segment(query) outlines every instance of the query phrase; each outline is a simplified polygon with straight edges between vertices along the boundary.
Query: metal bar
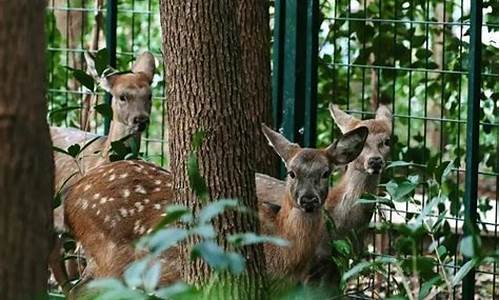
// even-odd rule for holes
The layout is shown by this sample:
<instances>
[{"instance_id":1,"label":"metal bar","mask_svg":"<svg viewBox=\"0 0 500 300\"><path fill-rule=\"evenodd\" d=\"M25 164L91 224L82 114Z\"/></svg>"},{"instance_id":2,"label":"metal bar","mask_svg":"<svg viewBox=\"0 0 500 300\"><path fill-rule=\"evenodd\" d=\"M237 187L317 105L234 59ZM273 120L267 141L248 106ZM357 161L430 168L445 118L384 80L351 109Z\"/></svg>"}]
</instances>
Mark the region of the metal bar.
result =
<instances>
[{"instance_id":1,"label":"metal bar","mask_svg":"<svg viewBox=\"0 0 500 300\"><path fill-rule=\"evenodd\" d=\"M470 15L471 25L469 31L470 35L469 58L468 90L467 117L467 131L466 136L467 140L466 157L465 192L464 198L465 218L464 231L466 236L473 235L475 231L477 219L477 202L479 150L479 130L480 108L481 74L481 47L482 49L481 36L482 8L482 0L471 1L471 10ZM475 269L472 269L465 277L462 284L462 299L474 299L475 273ZM464 255L464 264L472 258Z\"/></svg>"},{"instance_id":2,"label":"metal bar","mask_svg":"<svg viewBox=\"0 0 500 300\"><path fill-rule=\"evenodd\" d=\"M307 7L306 47L305 80L305 93L304 100L305 104L304 111L304 146L309 147L316 147L316 122L317 94L317 84L318 70L317 66L318 53L319 15L319 1L315 0L308 0Z\"/></svg>"},{"instance_id":3,"label":"metal bar","mask_svg":"<svg viewBox=\"0 0 500 300\"><path fill-rule=\"evenodd\" d=\"M117 0L107 0L106 15L106 45L108 53L108 65L116 69L116 58L117 38L116 34L117 22ZM106 136L109 132L110 124L111 120L106 116L104 123L104 133ZM106 102L111 106L112 97L109 93L106 96Z\"/></svg>"},{"instance_id":4,"label":"metal bar","mask_svg":"<svg viewBox=\"0 0 500 300\"><path fill-rule=\"evenodd\" d=\"M286 5L286 1L276 0L275 2L273 42L272 86L272 106L273 126L276 130L281 126L282 110L282 101L281 103L283 87L283 69L284 63L283 59L284 41L284 20L285 16L284 9Z\"/></svg>"}]
</instances>

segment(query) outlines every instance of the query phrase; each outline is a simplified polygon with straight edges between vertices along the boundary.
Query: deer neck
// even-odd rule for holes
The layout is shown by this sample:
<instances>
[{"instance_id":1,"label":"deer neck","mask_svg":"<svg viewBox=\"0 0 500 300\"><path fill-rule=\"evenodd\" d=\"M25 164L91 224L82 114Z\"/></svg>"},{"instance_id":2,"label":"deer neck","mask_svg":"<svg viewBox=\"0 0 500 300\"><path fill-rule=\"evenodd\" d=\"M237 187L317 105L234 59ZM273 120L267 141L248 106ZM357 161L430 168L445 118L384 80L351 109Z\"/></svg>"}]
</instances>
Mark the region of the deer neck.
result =
<instances>
[{"instance_id":1,"label":"deer neck","mask_svg":"<svg viewBox=\"0 0 500 300\"><path fill-rule=\"evenodd\" d=\"M280 210L276 219L276 227L279 230L278 235L291 243L288 247L281 247L282 255L285 259L285 271L292 273L299 272L305 268L309 261L314 255L319 239L319 234L314 234L320 231L322 224L322 219L321 210L311 213L307 213L293 206L291 197L287 196Z\"/></svg>"},{"instance_id":2,"label":"deer neck","mask_svg":"<svg viewBox=\"0 0 500 300\"><path fill-rule=\"evenodd\" d=\"M348 165L347 170L343 176L339 185L336 186L331 193L333 199L330 200L328 209L334 220L337 229L341 231L356 228L368 223L374 208L374 204L361 204L357 203L361 196L365 193L376 193L378 184L380 180L380 175L376 174L369 174Z\"/></svg>"},{"instance_id":3,"label":"deer neck","mask_svg":"<svg viewBox=\"0 0 500 300\"><path fill-rule=\"evenodd\" d=\"M130 127L121 122L117 121L118 120L113 119L110 124L110 128L109 133L105 142L103 154L103 157L108 158L110 150L111 150L111 144L112 142L120 140L133 133L134 133L134 130ZM136 138L140 138L140 133L135 133L136 137Z\"/></svg>"}]
</instances>

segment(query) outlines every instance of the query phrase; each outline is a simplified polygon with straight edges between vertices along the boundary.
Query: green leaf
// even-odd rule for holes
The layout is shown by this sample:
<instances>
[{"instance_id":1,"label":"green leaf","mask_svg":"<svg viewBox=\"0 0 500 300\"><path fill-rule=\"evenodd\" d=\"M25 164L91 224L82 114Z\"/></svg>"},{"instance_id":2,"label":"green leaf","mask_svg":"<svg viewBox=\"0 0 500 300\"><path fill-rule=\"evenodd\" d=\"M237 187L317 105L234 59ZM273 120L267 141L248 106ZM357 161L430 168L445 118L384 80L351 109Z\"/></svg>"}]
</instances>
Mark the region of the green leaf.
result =
<instances>
[{"instance_id":1,"label":"green leaf","mask_svg":"<svg viewBox=\"0 0 500 300\"><path fill-rule=\"evenodd\" d=\"M411 162L401 161L392 161L386 166L386 170L387 169L398 167L404 167L411 166L412 164Z\"/></svg>"},{"instance_id":2,"label":"green leaf","mask_svg":"<svg viewBox=\"0 0 500 300\"><path fill-rule=\"evenodd\" d=\"M191 214L191 210L184 206L180 205L171 205L166 208L166 214L155 227L152 232L155 232L161 229L167 225L176 222L185 217L190 215Z\"/></svg>"},{"instance_id":3,"label":"green leaf","mask_svg":"<svg viewBox=\"0 0 500 300\"><path fill-rule=\"evenodd\" d=\"M343 240L333 240L332 243L333 248L339 253L345 256L348 256L352 251L350 244L347 241Z\"/></svg>"},{"instance_id":4,"label":"green leaf","mask_svg":"<svg viewBox=\"0 0 500 300\"><path fill-rule=\"evenodd\" d=\"M398 180L398 181L393 179L386 184L386 188L391 196L393 201L408 201L406 196L414 191L418 184L418 176L409 176L408 179Z\"/></svg>"},{"instance_id":5,"label":"green leaf","mask_svg":"<svg viewBox=\"0 0 500 300\"><path fill-rule=\"evenodd\" d=\"M105 278L103 279L99 279L91 281L88 286L93 289L120 289L125 288L125 287L121 281L117 279L113 278Z\"/></svg>"},{"instance_id":6,"label":"green leaf","mask_svg":"<svg viewBox=\"0 0 500 300\"><path fill-rule=\"evenodd\" d=\"M56 152L59 152L70 156L72 156L68 153L69 152L61 148L54 146L52 146L52 150Z\"/></svg>"},{"instance_id":7,"label":"green leaf","mask_svg":"<svg viewBox=\"0 0 500 300\"><path fill-rule=\"evenodd\" d=\"M193 135L192 142L193 150L196 151L200 148L203 141L205 137L205 132L201 130L194 133L196 134Z\"/></svg>"},{"instance_id":8,"label":"green leaf","mask_svg":"<svg viewBox=\"0 0 500 300\"><path fill-rule=\"evenodd\" d=\"M156 297L158 297L164 299L174 299L179 296L184 296L187 294L194 294L195 290L190 286L187 284L183 282L177 282L167 287L158 290L154 293Z\"/></svg>"},{"instance_id":9,"label":"green leaf","mask_svg":"<svg viewBox=\"0 0 500 300\"><path fill-rule=\"evenodd\" d=\"M451 283L452 287L458 285L463 279L475 266L478 261L478 259L476 258L474 258L470 260L463 265L462 266L455 275Z\"/></svg>"},{"instance_id":10,"label":"green leaf","mask_svg":"<svg viewBox=\"0 0 500 300\"><path fill-rule=\"evenodd\" d=\"M470 257L474 257L475 253L474 237L472 236L467 236L463 238L460 243L460 252L465 256Z\"/></svg>"},{"instance_id":11,"label":"green leaf","mask_svg":"<svg viewBox=\"0 0 500 300\"><path fill-rule=\"evenodd\" d=\"M106 48L102 48L96 53L95 60L95 67L98 75L101 76L103 72L108 66L108 52Z\"/></svg>"},{"instance_id":12,"label":"green leaf","mask_svg":"<svg viewBox=\"0 0 500 300\"><path fill-rule=\"evenodd\" d=\"M342 275L341 283L342 282L347 282L350 278L354 277L370 268L373 264L373 262L367 261L362 261L354 266L349 270Z\"/></svg>"},{"instance_id":13,"label":"green leaf","mask_svg":"<svg viewBox=\"0 0 500 300\"><path fill-rule=\"evenodd\" d=\"M221 214L228 208L234 208L239 206L239 204L237 200L229 199L222 199L210 203L203 208L200 212L198 218L198 223L202 224L210 222L213 218L220 214Z\"/></svg>"},{"instance_id":14,"label":"green leaf","mask_svg":"<svg viewBox=\"0 0 500 300\"><path fill-rule=\"evenodd\" d=\"M261 243L268 243L276 245L281 247L288 246L289 242L286 240L278 237L262 235L258 235L249 231L248 233L241 233L230 235L227 239L228 242L233 244L238 247L244 246Z\"/></svg>"},{"instance_id":15,"label":"green leaf","mask_svg":"<svg viewBox=\"0 0 500 300\"><path fill-rule=\"evenodd\" d=\"M245 266L245 262L242 256L234 252L225 252L220 246L215 243L211 241L206 241L196 245L192 248L191 255L191 259L201 257L207 264L213 268L218 271L222 271L228 269L234 274L238 274L243 271Z\"/></svg>"},{"instance_id":16,"label":"green leaf","mask_svg":"<svg viewBox=\"0 0 500 300\"><path fill-rule=\"evenodd\" d=\"M376 196L369 194L364 194L355 202L358 204L381 204L386 205L392 208L396 208L392 200L382 197Z\"/></svg>"},{"instance_id":17,"label":"green leaf","mask_svg":"<svg viewBox=\"0 0 500 300\"><path fill-rule=\"evenodd\" d=\"M91 91L94 91L94 80L91 76L87 74L83 71L78 69L76 69L69 67L65 67L70 70L71 70L73 76L78 82Z\"/></svg>"},{"instance_id":18,"label":"green leaf","mask_svg":"<svg viewBox=\"0 0 500 300\"><path fill-rule=\"evenodd\" d=\"M199 171L198 161L197 157L196 152L190 152L187 162L187 167L188 175L190 186L193 191L198 198L204 203L208 201L209 197L208 188L204 180Z\"/></svg>"},{"instance_id":19,"label":"green leaf","mask_svg":"<svg viewBox=\"0 0 500 300\"><path fill-rule=\"evenodd\" d=\"M148 259L141 259L143 260L136 261L129 265L125 271L123 275L123 278L125 282L128 287L135 288L141 286L142 282L142 276L147 267L148 267L149 261Z\"/></svg>"},{"instance_id":20,"label":"green leaf","mask_svg":"<svg viewBox=\"0 0 500 300\"><path fill-rule=\"evenodd\" d=\"M155 261L151 267L149 267L149 269L145 271L143 279L143 285L145 290L149 292L151 292L155 290L159 282L161 273L161 265L159 261Z\"/></svg>"},{"instance_id":21,"label":"green leaf","mask_svg":"<svg viewBox=\"0 0 500 300\"><path fill-rule=\"evenodd\" d=\"M94 107L96 111L97 112L103 116L105 118L109 118L111 121L113 117L113 113L111 105L107 103L101 103L103 104L99 104Z\"/></svg>"},{"instance_id":22,"label":"green leaf","mask_svg":"<svg viewBox=\"0 0 500 300\"><path fill-rule=\"evenodd\" d=\"M165 228L151 234L140 239L137 245L140 248L149 248L150 251L156 254L158 254L167 249L174 246L178 243L186 239L189 233L186 229L180 228Z\"/></svg>"},{"instance_id":23,"label":"green leaf","mask_svg":"<svg viewBox=\"0 0 500 300\"><path fill-rule=\"evenodd\" d=\"M437 285L442 282L442 281L441 277L437 276L423 283L422 284L419 291L418 298L419 300L423 300L429 293L431 291L432 287Z\"/></svg>"},{"instance_id":24,"label":"green leaf","mask_svg":"<svg viewBox=\"0 0 500 300\"><path fill-rule=\"evenodd\" d=\"M199 225L191 229L191 233L197 235L201 236L201 237L210 239L211 238L215 238L217 234L216 233L212 225L210 224L201 224L203 225Z\"/></svg>"},{"instance_id":25,"label":"green leaf","mask_svg":"<svg viewBox=\"0 0 500 300\"><path fill-rule=\"evenodd\" d=\"M433 52L430 50L423 48L419 48L421 49L417 49L416 53L416 57L420 59L425 59L432 56Z\"/></svg>"}]
</instances>

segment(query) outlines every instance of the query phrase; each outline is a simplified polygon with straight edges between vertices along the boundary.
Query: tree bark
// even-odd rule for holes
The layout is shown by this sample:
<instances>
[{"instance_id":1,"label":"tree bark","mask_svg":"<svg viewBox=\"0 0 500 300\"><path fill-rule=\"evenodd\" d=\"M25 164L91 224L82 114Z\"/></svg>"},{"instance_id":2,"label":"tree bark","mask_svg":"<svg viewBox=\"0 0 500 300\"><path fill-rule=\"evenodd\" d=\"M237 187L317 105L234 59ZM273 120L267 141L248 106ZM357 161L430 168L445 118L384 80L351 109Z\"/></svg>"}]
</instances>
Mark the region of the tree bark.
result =
<instances>
[{"instance_id":1,"label":"tree bark","mask_svg":"<svg viewBox=\"0 0 500 300\"><path fill-rule=\"evenodd\" d=\"M255 131L256 139L254 145L254 151L258 154L255 161L256 167L256 171L276 177L278 176L278 160L271 147L269 147L266 139L261 133L261 123L272 125L271 93L270 42L269 11L269 1L259 0L239 0L238 9L238 24L240 28L240 43L242 54L242 71L244 80L244 84L247 90L246 96L250 106L246 116L250 118L251 130Z\"/></svg>"},{"instance_id":2,"label":"tree bark","mask_svg":"<svg viewBox=\"0 0 500 300\"><path fill-rule=\"evenodd\" d=\"M46 122L46 106L44 94L45 72L44 66L45 38L44 32L45 0L22 0L18 1L0 1L0 191L0 240L2 244L0 248L0 299L35 299L46 294L48 271L47 263L51 242L50 236L52 221L51 209L53 190L53 171L52 152L48 126Z\"/></svg>"},{"instance_id":3,"label":"tree bark","mask_svg":"<svg viewBox=\"0 0 500 300\"><path fill-rule=\"evenodd\" d=\"M185 1L163 0L160 5L163 44L167 81L167 97L168 101L167 118L169 134L170 167L174 175L175 201L192 208L195 212L199 210L201 205L189 185L186 160L192 149L192 137L199 130L205 131L206 137L198 153L198 158L201 174L207 183L211 199L234 198L250 209L257 210L257 201L255 192L254 165L255 156L254 147L256 136L251 117L246 114L252 113L243 72L241 44L239 37L238 11L237 2L229 0L199 0ZM264 283L265 265L262 245L242 248L242 254L247 260L246 279L242 280L222 274L224 287L210 292L217 299L262 299L265 294ZM228 249L225 239L228 234L240 232L259 232L259 224L256 218L248 214L229 212L217 219L214 224L219 234L219 243ZM198 260L193 263L187 263L189 259L188 250L197 240L190 240L183 250L186 263L183 267L184 278L189 282L199 284L209 279L211 272L206 264Z\"/></svg>"}]
</instances>

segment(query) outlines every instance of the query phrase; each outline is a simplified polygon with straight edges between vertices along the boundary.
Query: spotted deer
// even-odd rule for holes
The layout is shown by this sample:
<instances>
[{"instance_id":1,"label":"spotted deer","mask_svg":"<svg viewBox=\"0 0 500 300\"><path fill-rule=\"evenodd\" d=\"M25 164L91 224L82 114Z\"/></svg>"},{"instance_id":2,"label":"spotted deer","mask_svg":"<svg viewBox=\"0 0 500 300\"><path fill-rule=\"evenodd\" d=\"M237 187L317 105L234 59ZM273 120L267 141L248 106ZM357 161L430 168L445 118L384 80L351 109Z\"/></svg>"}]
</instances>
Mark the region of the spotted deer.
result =
<instances>
[{"instance_id":1,"label":"spotted deer","mask_svg":"<svg viewBox=\"0 0 500 300\"><path fill-rule=\"evenodd\" d=\"M112 109L113 115L108 136L100 136L73 128L67 128L51 127L51 134L54 146L66 150L70 145L77 144L82 146L96 138L88 147L79 154L76 160L64 153L54 152L55 170L55 190L59 191L64 185L69 185L86 172L92 168L108 162L111 143L130 135L140 136L145 129L149 121L152 94L151 85L155 69L154 58L150 52L145 52L139 56L134 64L130 73L124 73L112 72L101 77L97 73L94 60L89 53L85 54L89 72L96 80L103 89L112 95Z\"/></svg>"},{"instance_id":2,"label":"spotted deer","mask_svg":"<svg viewBox=\"0 0 500 300\"><path fill-rule=\"evenodd\" d=\"M329 240L341 238L353 230L359 230L367 226L374 212L374 204L358 204L357 202L363 193L376 193L380 178L380 174L384 167L387 158L390 152L390 138L392 134L392 113L386 105L379 105L374 119L360 120L344 112L334 105L330 105L329 109L332 117L343 134L360 127L368 128L368 135L363 149L358 157L347 165L346 171L340 180L329 192L325 205L327 211L334 221L336 229L333 237L324 231L313 263L308 275L303 279L307 281L316 281L321 280L326 283L338 280L338 274L330 258L330 251ZM286 189L284 182L263 174L256 174L256 188L259 202L269 203L277 210L282 204L281 199L275 197ZM358 239L363 240L362 232Z\"/></svg>"},{"instance_id":3,"label":"spotted deer","mask_svg":"<svg viewBox=\"0 0 500 300\"><path fill-rule=\"evenodd\" d=\"M133 247L133 241L150 231L160 221L165 206L173 202L172 174L164 169L143 161L118 161L101 166L92 170L66 191L64 209L66 223L76 239L81 243L91 263L87 273L88 277L120 276L126 266L138 256ZM333 167L349 163L361 153L368 130L363 126L345 134L340 139L324 149L302 148L298 145L290 142L280 134L263 125L263 133L284 162L288 171L286 190L281 195L283 204L278 211L264 203L258 208L263 233L280 236L291 242L287 249L266 243L264 248L268 269L275 276L299 279L305 271L310 259L314 257L322 226L321 208L326 200L329 188L328 180ZM180 276L178 267L182 262L177 261L177 249L171 249L164 257L164 264L161 282L167 283L177 280Z\"/></svg>"},{"instance_id":4,"label":"spotted deer","mask_svg":"<svg viewBox=\"0 0 500 300\"><path fill-rule=\"evenodd\" d=\"M135 135L138 140L148 124L151 107L151 97L152 93L151 86L155 69L155 61L151 53L145 52L137 58L130 73L118 73L112 70L104 76L99 76L96 70L94 58L88 53L84 53L87 63L87 70L105 91L109 92L112 96L112 109L113 115L108 136L100 136L73 128L67 128L51 127L51 136L55 147L65 149L74 144L79 144L83 148L85 144L89 143L88 147L81 151L75 159L66 154L54 152L55 172L55 190L59 191L63 188L69 186L91 169L109 162L109 154L111 143L130 135ZM57 232L65 231L65 225L62 205L54 210L54 226ZM58 265L60 261L61 242L56 237L51 260L51 265ZM78 268L74 260L66 260L67 268L71 278L75 277L78 273ZM63 277L61 269L53 266L55 279Z\"/></svg>"}]
</instances>

